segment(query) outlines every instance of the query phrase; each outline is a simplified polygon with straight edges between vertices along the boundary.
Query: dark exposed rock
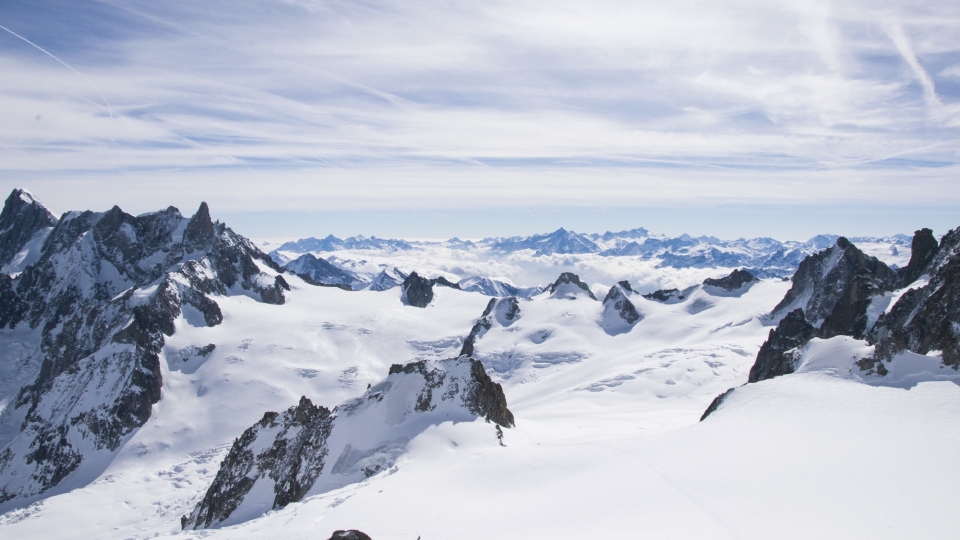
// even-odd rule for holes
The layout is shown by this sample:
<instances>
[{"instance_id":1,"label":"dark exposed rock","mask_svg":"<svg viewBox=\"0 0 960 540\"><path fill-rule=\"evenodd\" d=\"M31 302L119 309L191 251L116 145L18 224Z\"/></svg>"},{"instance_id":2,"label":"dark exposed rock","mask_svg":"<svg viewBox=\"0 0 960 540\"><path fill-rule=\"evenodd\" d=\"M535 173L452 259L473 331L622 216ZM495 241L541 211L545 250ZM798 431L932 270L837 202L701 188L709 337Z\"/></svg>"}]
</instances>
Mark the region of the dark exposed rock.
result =
<instances>
[{"instance_id":1,"label":"dark exposed rock","mask_svg":"<svg viewBox=\"0 0 960 540\"><path fill-rule=\"evenodd\" d=\"M739 289L747 284L759 281L756 277L746 270L735 269L732 273L727 276L718 279L708 278L703 281L704 286L718 287L727 291L733 291Z\"/></svg>"},{"instance_id":2,"label":"dark exposed rock","mask_svg":"<svg viewBox=\"0 0 960 540\"><path fill-rule=\"evenodd\" d=\"M481 316L476 322L464 342L460 352L460 356L474 356L476 341L482 337L492 326L494 318L503 326L508 326L520 317L520 307L517 298L512 297L494 298L490 300Z\"/></svg>"},{"instance_id":3,"label":"dark exposed rock","mask_svg":"<svg viewBox=\"0 0 960 540\"><path fill-rule=\"evenodd\" d=\"M793 285L784 298L772 312L771 317L775 320L798 308L802 309L807 321L818 329L819 337L827 338L838 335L845 335L862 338L868 330L866 311L873 297L884 292L894 290L900 282L900 276L876 258L864 254L844 237L839 237L835 245L803 260L793 278Z\"/></svg>"},{"instance_id":4,"label":"dark exposed rock","mask_svg":"<svg viewBox=\"0 0 960 540\"><path fill-rule=\"evenodd\" d=\"M419 276L416 272L412 272L402 283L402 291L401 300L403 304L416 307L423 308L427 307L433 299L434 294L431 280Z\"/></svg>"},{"instance_id":5,"label":"dark exposed rock","mask_svg":"<svg viewBox=\"0 0 960 540\"><path fill-rule=\"evenodd\" d=\"M683 300L685 296L680 295L680 291L675 288L671 289L662 289L643 295L643 297L650 300L654 300L662 302L666 302L676 297L679 300Z\"/></svg>"},{"instance_id":6,"label":"dark exposed rock","mask_svg":"<svg viewBox=\"0 0 960 540\"><path fill-rule=\"evenodd\" d=\"M303 498L323 469L327 455L326 441L331 431L333 419L329 410L321 406L316 406L304 396L299 403L282 414L267 412L259 422L244 432L234 443L229 453L222 463L212 484L199 504L182 524L182 528L202 529L226 520L243 500L258 478L268 477L273 481L274 499L273 508L279 508ZM273 444L255 454L252 448L256 442L273 437Z\"/></svg>"},{"instance_id":7,"label":"dark exposed rock","mask_svg":"<svg viewBox=\"0 0 960 540\"><path fill-rule=\"evenodd\" d=\"M432 281L432 284L451 288L461 290L461 288L459 284L451 282L444 277L440 276Z\"/></svg>"},{"instance_id":8,"label":"dark exposed rock","mask_svg":"<svg viewBox=\"0 0 960 540\"><path fill-rule=\"evenodd\" d=\"M269 412L236 440L202 501L182 523L183 528L201 529L221 524L243 505L257 482L263 481L274 490L273 509L304 498L315 484L337 486L360 480L390 468L409 440L429 426L448 421L474 421L478 416L503 427L514 426L514 417L508 408L501 386L490 379L479 361L464 356L441 361L423 361L391 366L387 379L369 388L363 396L342 403L332 411L313 405L306 397L282 414ZM261 500L249 503L260 512ZM385 415L404 420L385 420ZM364 435L358 442L356 434L362 431ZM400 395L384 399L395 391ZM252 507L246 507L247 516Z\"/></svg>"},{"instance_id":9,"label":"dark exposed rock","mask_svg":"<svg viewBox=\"0 0 960 540\"><path fill-rule=\"evenodd\" d=\"M711 403L701 416L700 420L701 422L718 409L726 399L730 395L734 392L735 388L731 388L726 391L718 395Z\"/></svg>"},{"instance_id":10,"label":"dark exposed rock","mask_svg":"<svg viewBox=\"0 0 960 540\"><path fill-rule=\"evenodd\" d=\"M932 276L928 284L920 288L907 291L889 311L880 317L867 339L871 343L876 344L875 354L876 360L887 361L900 351L909 350L923 355L933 351L942 351L942 362L955 369L960 368L960 227L947 233L943 238L936 253L926 269Z\"/></svg>"},{"instance_id":11,"label":"dark exposed rock","mask_svg":"<svg viewBox=\"0 0 960 540\"><path fill-rule=\"evenodd\" d=\"M597 298L586 284L582 282L578 276L570 272L563 272L556 281L547 287L546 292L548 292L556 297L572 297L582 292L595 301Z\"/></svg>"},{"instance_id":12,"label":"dark exposed rock","mask_svg":"<svg viewBox=\"0 0 960 540\"><path fill-rule=\"evenodd\" d=\"M23 386L0 420L6 433L17 433L0 452L0 511L17 501L41 495L78 469L87 457L78 448L92 448L94 452L115 452L125 437L146 422L161 395L160 350L175 328L174 321L188 305L200 313L207 327L222 323L221 307L209 296L239 289L259 294L263 301L282 305L287 284L279 274L271 278L258 265L280 270L258 248L219 222L212 222L205 203L189 221L174 208L133 217L116 207L102 213L68 212L47 235L39 258L15 279L5 276L0 281L0 326L10 328L21 323L41 330L39 371L31 384ZM25 453L14 448L30 448Z\"/></svg>"},{"instance_id":13,"label":"dark exposed rock","mask_svg":"<svg viewBox=\"0 0 960 540\"><path fill-rule=\"evenodd\" d=\"M600 324L606 333L613 335L621 334L627 332L638 322L642 320L643 316L629 298L630 290L628 282L621 282L611 288L603 301L603 311L601 317Z\"/></svg>"},{"instance_id":14,"label":"dark exposed rock","mask_svg":"<svg viewBox=\"0 0 960 540\"><path fill-rule=\"evenodd\" d=\"M352 529L353 530L340 530L334 531L329 540L372 540L371 537L361 531Z\"/></svg>"},{"instance_id":15,"label":"dark exposed rock","mask_svg":"<svg viewBox=\"0 0 960 540\"><path fill-rule=\"evenodd\" d=\"M798 308L786 315L775 329L771 330L766 341L761 347L755 363L750 371L748 381L752 383L795 372L794 358L788 352L800 347L816 335L816 328L807 322L802 310Z\"/></svg>"},{"instance_id":16,"label":"dark exposed rock","mask_svg":"<svg viewBox=\"0 0 960 540\"><path fill-rule=\"evenodd\" d=\"M32 239L40 240L37 235L42 234L44 230L56 226L57 220L50 211L26 191L19 189L14 189L7 198L0 216L0 267L6 266L23 250Z\"/></svg>"},{"instance_id":17,"label":"dark exposed rock","mask_svg":"<svg viewBox=\"0 0 960 540\"><path fill-rule=\"evenodd\" d=\"M939 246L930 228L923 228L915 232L911 247L911 258L907 266L902 271L901 286L907 286L924 274L928 267L933 261L939 250Z\"/></svg>"}]
</instances>

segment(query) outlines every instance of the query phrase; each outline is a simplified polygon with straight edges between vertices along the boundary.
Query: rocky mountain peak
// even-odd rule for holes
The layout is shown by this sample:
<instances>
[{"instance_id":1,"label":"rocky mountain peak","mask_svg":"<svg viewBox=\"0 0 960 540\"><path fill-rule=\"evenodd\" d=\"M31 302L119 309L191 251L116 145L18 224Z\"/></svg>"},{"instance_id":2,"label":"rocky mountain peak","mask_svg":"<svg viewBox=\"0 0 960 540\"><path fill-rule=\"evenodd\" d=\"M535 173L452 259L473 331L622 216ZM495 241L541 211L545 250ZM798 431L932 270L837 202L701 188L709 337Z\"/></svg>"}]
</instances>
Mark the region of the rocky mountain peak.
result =
<instances>
[{"instance_id":1,"label":"rocky mountain peak","mask_svg":"<svg viewBox=\"0 0 960 540\"><path fill-rule=\"evenodd\" d=\"M57 218L27 190L14 189L7 198L0 216L0 267L4 267L3 273L20 271L28 264L32 264L39 255L41 246L50 230L57 224Z\"/></svg>"},{"instance_id":2,"label":"rocky mountain peak","mask_svg":"<svg viewBox=\"0 0 960 540\"><path fill-rule=\"evenodd\" d=\"M182 520L182 527L196 529L229 525L257 517L266 510L283 507L308 495L321 493L357 482L391 468L410 440L430 426L449 421L468 422L481 418L505 428L514 427L514 417L508 408L501 386L490 379L479 361L465 357L438 361L422 361L391 366L387 378L367 390L363 396L343 402L331 411L314 405L306 397L283 413L268 412L236 440L204 497L189 516Z\"/></svg>"},{"instance_id":3,"label":"rocky mountain peak","mask_svg":"<svg viewBox=\"0 0 960 540\"><path fill-rule=\"evenodd\" d=\"M414 271L403 280L402 287L401 302L406 305L422 308L427 307L433 299L434 295L432 281L420 276Z\"/></svg>"},{"instance_id":4,"label":"rocky mountain peak","mask_svg":"<svg viewBox=\"0 0 960 540\"><path fill-rule=\"evenodd\" d=\"M735 269L729 275L722 278L708 278L703 281L703 285L719 288L729 292L739 289L747 284L759 281L753 274L745 270Z\"/></svg>"},{"instance_id":5,"label":"rocky mountain peak","mask_svg":"<svg viewBox=\"0 0 960 540\"><path fill-rule=\"evenodd\" d=\"M905 286L911 284L925 272L933 261L939 250L939 245L930 228L924 228L915 232L911 247L911 257L909 263L903 270L902 285Z\"/></svg>"},{"instance_id":6,"label":"rocky mountain peak","mask_svg":"<svg viewBox=\"0 0 960 540\"><path fill-rule=\"evenodd\" d=\"M202 249L213 241L215 234L214 226L207 203L202 201L197 211L191 218L187 225L183 235L183 242L184 248L188 253L197 250Z\"/></svg>"},{"instance_id":7,"label":"rocky mountain peak","mask_svg":"<svg viewBox=\"0 0 960 540\"><path fill-rule=\"evenodd\" d=\"M865 254L844 237L839 237L834 245L804 259L792 279L793 285L784 298L773 310L771 319L778 320L798 308L802 310L808 322L818 328L821 337L831 337L835 335L848 335L861 338L868 330L866 310L873 297L896 288L900 282L900 276L881 261Z\"/></svg>"},{"instance_id":8,"label":"rocky mountain peak","mask_svg":"<svg viewBox=\"0 0 960 540\"><path fill-rule=\"evenodd\" d=\"M571 272L562 272L556 281L547 287L546 291L556 298L565 298L572 299L581 294L585 294L593 300L597 300L596 295L590 290L589 286L580 280L579 276Z\"/></svg>"},{"instance_id":9,"label":"rocky mountain peak","mask_svg":"<svg viewBox=\"0 0 960 540\"><path fill-rule=\"evenodd\" d=\"M632 329L635 324L642 320L643 316L629 298L632 293L632 289L627 281L623 281L611 287L603 301L603 311L599 323L606 333L613 335L625 333Z\"/></svg>"}]
</instances>

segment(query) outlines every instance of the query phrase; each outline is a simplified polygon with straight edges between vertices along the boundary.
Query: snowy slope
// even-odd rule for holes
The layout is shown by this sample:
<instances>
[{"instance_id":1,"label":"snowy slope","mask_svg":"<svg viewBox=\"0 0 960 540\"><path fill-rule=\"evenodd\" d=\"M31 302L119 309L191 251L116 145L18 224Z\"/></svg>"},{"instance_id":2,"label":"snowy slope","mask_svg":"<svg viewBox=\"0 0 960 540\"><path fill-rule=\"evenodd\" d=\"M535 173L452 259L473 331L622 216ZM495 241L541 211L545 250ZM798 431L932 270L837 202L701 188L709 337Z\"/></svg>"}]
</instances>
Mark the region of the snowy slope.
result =
<instances>
[{"instance_id":1,"label":"snowy slope","mask_svg":"<svg viewBox=\"0 0 960 540\"><path fill-rule=\"evenodd\" d=\"M144 423L127 433L114 453L103 454L96 476L69 485L70 490L0 514L0 538L327 538L335 529L360 529L377 539L572 538L953 538L956 529L944 502L960 497L960 421L960 377L938 352L893 351L884 376L863 367L876 347L847 335L811 339L791 352L797 372L743 386L772 327L768 315L795 284L773 278L750 281L717 268L659 268L656 261L595 253L541 255L534 259L519 251L491 260L473 244L461 243L460 274L434 255L447 247L384 247L383 288L354 291L315 286L256 259L258 281L284 278L283 302L268 303L243 288L209 290L223 321L210 326L203 311L184 303L156 352L162 392ZM213 483L237 438L271 412L304 405L303 395L319 408L359 402L358 413L330 440L328 463L304 498L273 510L273 486L265 481L238 514L217 529L182 531L182 518L193 513ZM438 365L459 355L470 335L471 353L501 387L516 427L502 430L463 409L438 407L436 416L411 416L423 386L408 387L394 365ZM432 299L424 308L403 305L394 267L433 276L507 276L511 264L552 287L529 298L491 298L481 293L434 285ZM38 368L39 332L22 325L0 330L0 397L8 402ZM936 271L904 287L878 290L867 306L894 331L898 299L918 297L932 310L955 282ZM263 450L279 438L297 439L267 422ZM707 419L698 421L712 399L729 388L736 388ZM150 286L129 290L125 303L152 298ZM383 383L397 384L400 407L382 397ZM671 286L680 290L663 301L642 294ZM612 235L587 238L603 250L619 240ZM954 251L941 251L932 264L946 269ZM386 449L354 456L348 446ZM631 242L650 237L646 231L634 231ZM837 238L816 240L829 249ZM582 273L557 279L568 268Z\"/></svg>"}]
</instances>

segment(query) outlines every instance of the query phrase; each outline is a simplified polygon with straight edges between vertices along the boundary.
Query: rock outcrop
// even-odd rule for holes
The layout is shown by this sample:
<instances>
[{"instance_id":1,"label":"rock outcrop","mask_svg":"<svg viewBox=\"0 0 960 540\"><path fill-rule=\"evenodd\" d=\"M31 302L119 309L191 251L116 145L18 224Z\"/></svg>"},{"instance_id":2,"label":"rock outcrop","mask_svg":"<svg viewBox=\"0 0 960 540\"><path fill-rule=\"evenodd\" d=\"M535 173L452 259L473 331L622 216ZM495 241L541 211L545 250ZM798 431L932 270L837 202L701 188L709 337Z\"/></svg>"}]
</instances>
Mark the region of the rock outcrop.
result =
<instances>
[{"instance_id":1,"label":"rock outcrop","mask_svg":"<svg viewBox=\"0 0 960 540\"><path fill-rule=\"evenodd\" d=\"M873 297L895 289L902 278L878 259L866 255L844 237L840 237L833 246L803 260L792 280L793 284L783 300L774 308L770 318L777 320L798 308L802 309L807 321L818 329L818 336L826 338L838 335L845 335L862 338L867 331L867 309Z\"/></svg>"},{"instance_id":2,"label":"rock outcrop","mask_svg":"<svg viewBox=\"0 0 960 540\"><path fill-rule=\"evenodd\" d=\"M359 481L392 467L410 440L428 427L448 421L468 422L481 418L505 428L514 426L501 386L490 380L479 361L465 357L440 361L424 361L392 366L386 379L368 389L363 396L344 402L331 411L313 405L306 397L282 414L269 412L236 440L203 499L182 523L184 529L198 529L229 525L257 517L267 510L282 507L307 495L321 493Z\"/></svg>"},{"instance_id":3,"label":"rock outcrop","mask_svg":"<svg viewBox=\"0 0 960 540\"><path fill-rule=\"evenodd\" d=\"M174 208L139 216L128 215L117 207L103 213L73 212L64 215L45 239L40 257L14 279L4 275L0 283L0 321L6 329L25 326L42 329L34 381L22 388L0 417L0 433L8 434L0 442L0 511L37 499L83 468L85 463L103 463L92 455L116 452L126 436L145 423L161 395L160 351L184 305L199 311L206 326L215 326L223 320L214 296L241 292L259 297L264 302L282 305L287 284L277 272L281 270L254 245L219 222L213 222L204 203L192 218L185 218ZM97 476L92 469L83 477ZM33 227L33 219L23 226Z\"/></svg>"},{"instance_id":4,"label":"rock outcrop","mask_svg":"<svg viewBox=\"0 0 960 540\"><path fill-rule=\"evenodd\" d=\"M726 277L716 279L712 278L708 278L703 281L703 285L707 287L715 287L730 292L734 291L743 287L748 284L760 281L752 274L746 270L736 269Z\"/></svg>"},{"instance_id":5,"label":"rock outcrop","mask_svg":"<svg viewBox=\"0 0 960 540\"><path fill-rule=\"evenodd\" d=\"M513 297L495 298L490 300L481 316L473 326L462 347L460 356L474 356L476 342L493 326L494 322L504 327L508 327L520 317L520 307L517 298Z\"/></svg>"},{"instance_id":6,"label":"rock outcrop","mask_svg":"<svg viewBox=\"0 0 960 540\"><path fill-rule=\"evenodd\" d=\"M906 286L911 284L927 271L940 249L931 229L924 228L914 232L915 233L912 243L911 254L911 258L907 266L902 269L901 278L901 286Z\"/></svg>"},{"instance_id":7,"label":"rock outcrop","mask_svg":"<svg viewBox=\"0 0 960 540\"><path fill-rule=\"evenodd\" d=\"M603 309L599 323L606 333L610 335L616 335L628 332L633 328L635 324L642 320L643 316L629 298L633 291L628 281L621 281L610 289L603 301Z\"/></svg>"},{"instance_id":8,"label":"rock outcrop","mask_svg":"<svg viewBox=\"0 0 960 540\"><path fill-rule=\"evenodd\" d=\"M57 222L56 217L31 194L23 189L14 189L7 198L0 216L0 265L4 274L21 271L30 264L34 263L39 256L42 243Z\"/></svg>"},{"instance_id":9,"label":"rock outcrop","mask_svg":"<svg viewBox=\"0 0 960 540\"><path fill-rule=\"evenodd\" d=\"M907 350L924 355L933 351L942 351L942 363L955 369L960 368L960 227L944 235L935 254L927 265L918 270L921 274L931 274L929 282L922 287L906 291L889 311L881 316L866 339L876 345L875 359L882 362L891 360L899 351Z\"/></svg>"},{"instance_id":10,"label":"rock outcrop","mask_svg":"<svg viewBox=\"0 0 960 540\"><path fill-rule=\"evenodd\" d=\"M756 360L750 371L748 382L755 382L794 372L796 368L793 356L789 352L800 347L816 335L817 329L807 321L802 310L797 308L782 319L775 329L771 330L766 341L761 347Z\"/></svg>"},{"instance_id":11,"label":"rock outcrop","mask_svg":"<svg viewBox=\"0 0 960 540\"><path fill-rule=\"evenodd\" d=\"M685 299L685 296L681 294L679 290L675 288L670 289L662 289L649 293L643 295L643 297L649 300L653 300L664 303L672 301L680 301Z\"/></svg>"},{"instance_id":12,"label":"rock outcrop","mask_svg":"<svg viewBox=\"0 0 960 540\"><path fill-rule=\"evenodd\" d=\"M573 299L577 296L583 294L596 301L597 298L587 285L580 280L579 276L570 272L563 272L556 281L547 287L545 291L555 298Z\"/></svg>"},{"instance_id":13,"label":"rock outcrop","mask_svg":"<svg viewBox=\"0 0 960 540\"><path fill-rule=\"evenodd\" d=\"M433 299L434 295L433 288L433 281L419 276L416 272L412 272L402 283L401 302L405 305L422 308L427 307Z\"/></svg>"},{"instance_id":14,"label":"rock outcrop","mask_svg":"<svg viewBox=\"0 0 960 540\"><path fill-rule=\"evenodd\" d=\"M340 530L334 531L330 538L327 540L372 540L370 536L358 530L350 529L352 530Z\"/></svg>"}]
</instances>

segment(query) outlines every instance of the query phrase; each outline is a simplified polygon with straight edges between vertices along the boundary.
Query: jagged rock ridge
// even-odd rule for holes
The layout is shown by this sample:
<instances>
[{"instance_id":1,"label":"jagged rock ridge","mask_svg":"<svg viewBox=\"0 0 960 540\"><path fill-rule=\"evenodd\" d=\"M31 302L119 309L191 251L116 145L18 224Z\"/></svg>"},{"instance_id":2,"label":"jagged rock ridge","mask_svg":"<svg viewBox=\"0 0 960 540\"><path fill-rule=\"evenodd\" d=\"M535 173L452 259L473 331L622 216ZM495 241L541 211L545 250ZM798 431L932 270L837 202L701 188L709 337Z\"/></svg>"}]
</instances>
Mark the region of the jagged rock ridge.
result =
<instances>
[{"instance_id":1,"label":"jagged rock ridge","mask_svg":"<svg viewBox=\"0 0 960 540\"><path fill-rule=\"evenodd\" d=\"M708 278L703 281L703 285L709 287L715 287L730 292L741 288L745 285L759 281L754 275L747 271L739 269L735 269L732 273L725 277L716 279L712 278Z\"/></svg>"},{"instance_id":2,"label":"jagged rock ridge","mask_svg":"<svg viewBox=\"0 0 960 540\"><path fill-rule=\"evenodd\" d=\"M464 342L460 352L461 356L474 356L476 342L493 326L494 321L504 327L508 327L520 318L520 307L517 298L513 297L495 298L490 300L481 316L474 325Z\"/></svg>"},{"instance_id":3,"label":"jagged rock ridge","mask_svg":"<svg viewBox=\"0 0 960 540\"><path fill-rule=\"evenodd\" d=\"M479 361L464 356L441 361L424 361L392 366L386 379L368 389L363 396L344 402L331 411L313 405L306 397L282 414L270 412L236 440L203 499L182 523L183 528L199 529L236 523L257 517L267 510L284 506L312 493L319 493L358 481L390 468L411 439L428 426L448 421L472 421L479 417L503 427L513 427L514 421L501 387L490 379Z\"/></svg>"},{"instance_id":4,"label":"jagged rock ridge","mask_svg":"<svg viewBox=\"0 0 960 540\"><path fill-rule=\"evenodd\" d=\"M636 323L642 320L643 316L628 297L634 292L628 281L621 281L610 289L603 301L603 309L599 323L606 333L613 335L621 334L630 331Z\"/></svg>"},{"instance_id":5,"label":"jagged rock ridge","mask_svg":"<svg viewBox=\"0 0 960 540\"><path fill-rule=\"evenodd\" d=\"M14 189L6 200L0 216L0 265L3 274L21 271L27 266L34 263L39 256L43 242L57 222L57 218L30 193L21 189Z\"/></svg>"},{"instance_id":6,"label":"jagged rock ridge","mask_svg":"<svg viewBox=\"0 0 960 540\"><path fill-rule=\"evenodd\" d=\"M563 272L556 281L548 286L545 291L555 298L573 299L580 294L585 294L593 300L597 300L597 298L587 285L580 280L579 276L570 272Z\"/></svg>"},{"instance_id":7,"label":"jagged rock ridge","mask_svg":"<svg viewBox=\"0 0 960 540\"><path fill-rule=\"evenodd\" d=\"M0 310L0 326L11 329L19 325L42 329L39 370L31 384L24 386L0 417L7 438L0 442L0 511L38 498L78 471L92 454L117 451L125 437L148 420L153 406L160 398L161 379L159 353L184 305L199 311L205 324L212 327L223 320L214 296L235 293L255 294L266 303L283 304L286 284L281 275L262 272L260 264L272 272L281 271L265 254L221 223L212 221L206 203L188 220L174 208L134 217L115 207L105 213L71 212L63 215L44 242L41 256L14 279L5 276L0 285L4 308Z\"/></svg>"}]
</instances>

